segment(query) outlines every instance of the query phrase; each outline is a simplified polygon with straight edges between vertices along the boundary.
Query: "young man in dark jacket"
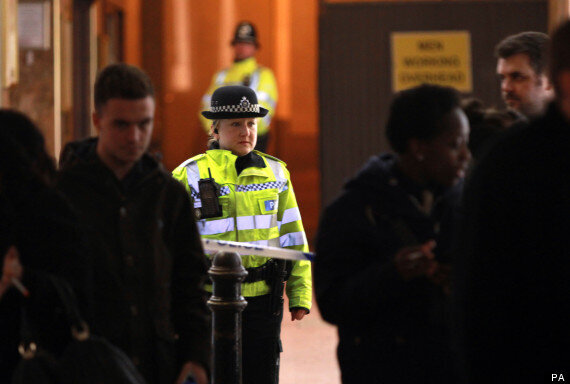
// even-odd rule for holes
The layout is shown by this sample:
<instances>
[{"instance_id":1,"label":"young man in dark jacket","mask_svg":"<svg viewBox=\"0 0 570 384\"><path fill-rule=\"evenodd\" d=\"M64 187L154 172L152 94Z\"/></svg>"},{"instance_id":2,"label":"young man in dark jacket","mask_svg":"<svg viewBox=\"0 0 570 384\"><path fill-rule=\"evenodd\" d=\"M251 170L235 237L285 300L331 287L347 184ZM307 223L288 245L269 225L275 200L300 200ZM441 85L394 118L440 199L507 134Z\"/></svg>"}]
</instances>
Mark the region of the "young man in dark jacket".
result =
<instances>
[{"instance_id":1,"label":"young man in dark jacket","mask_svg":"<svg viewBox=\"0 0 570 384\"><path fill-rule=\"evenodd\" d=\"M183 188L146 152L151 139L155 106L153 88L149 78L138 68L122 64L106 67L98 76L95 86L95 109L93 120L99 134L98 138L72 143L65 148L62 155L62 169L58 186L76 210L87 233L92 258L93 278L93 300L91 325L94 333L103 335L127 353L149 383L180 383L191 373L199 384L207 384L206 368L209 358L209 325L203 285L206 278L206 264L189 199Z\"/></svg>"},{"instance_id":2,"label":"young man in dark jacket","mask_svg":"<svg viewBox=\"0 0 570 384\"><path fill-rule=\"evenodd\" d=\"M447 302L450 289L449 276L454 230L463 176L470 156L467 146L469 128L466 117L459 107L459 98L453 89L435 86L422 86L400 93L393 102L386 130L391 146L398 153L373 157L353 180L347 183L341 196L327 207L321 219L317 241L317 254L314 266L314 280L318 305L324 319L338 326L339 335L338 358L344 384L359 383L377 384L384 383L435 384L454 383L452 356L448 345Z\"/></svg>"}]
</instances>

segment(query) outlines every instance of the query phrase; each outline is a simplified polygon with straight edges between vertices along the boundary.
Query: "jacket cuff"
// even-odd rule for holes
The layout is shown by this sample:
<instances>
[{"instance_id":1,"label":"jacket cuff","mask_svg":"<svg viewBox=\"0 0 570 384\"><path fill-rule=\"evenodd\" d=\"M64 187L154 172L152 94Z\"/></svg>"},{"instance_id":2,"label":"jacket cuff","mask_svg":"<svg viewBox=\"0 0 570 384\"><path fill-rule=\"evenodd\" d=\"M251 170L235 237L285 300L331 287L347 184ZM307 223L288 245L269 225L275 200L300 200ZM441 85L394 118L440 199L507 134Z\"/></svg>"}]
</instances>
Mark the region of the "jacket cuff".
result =
<instances>
[{"instance_id":1,"label":"jacket cuff","mask_svg":"<svg viewBox=\"0 0 570 384\"><path fill-rule=\"evenodd\" d=\"M294 307L290 307L289 310L291 312L296 309L302 309L306 310L307 313L305 314L309 314L310 313L310 309L309 309L305 307L300 306L296 306Z\"/></svg>"}]
</instances>

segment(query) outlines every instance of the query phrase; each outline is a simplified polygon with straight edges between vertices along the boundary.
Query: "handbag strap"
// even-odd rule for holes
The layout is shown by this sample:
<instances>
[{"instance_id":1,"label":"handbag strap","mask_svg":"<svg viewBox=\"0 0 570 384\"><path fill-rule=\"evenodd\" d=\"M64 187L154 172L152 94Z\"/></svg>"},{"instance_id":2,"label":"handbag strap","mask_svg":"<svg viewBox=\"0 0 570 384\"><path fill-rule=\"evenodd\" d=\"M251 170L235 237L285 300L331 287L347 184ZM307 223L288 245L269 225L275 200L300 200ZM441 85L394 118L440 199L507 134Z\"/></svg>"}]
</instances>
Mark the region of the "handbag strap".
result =
<instances>
[{"instance_id":1,"label":"handbag strap","mask_svg":"<svg viewBox=\"0 0 570 384\"><path fill-rule=\"evenodd\" d=\"M82 317L79 310L75 294L70 285L64 280L49 274L48 278L54 287L63 306L67 318L71 325L71 332L73 337L77 340L82 341L89 338L90 334L88 325Z\"/></svg>"},{"instance_id":2,"label":"handbag strap","mask_svg":"<svg viewBox=\"0 0 570 384\"><path fill-rule=\"evenodd\" d=\"M22 358L26 359L30 359L34 357L37 351L37 345L35 341L34 333L31 326L25 303L21 308L20 333L20 342L18 346L18 351Z\"/></svg>"},{"instance_id":3,"label":"handbag strap","mask_svg":"<svg viewBox=\"0 0 570 384\"><path fill-rule=\"evenodd\" d=\"M78 308L74 292L68 283L64 280L47 273L42 274L55 290L57 297L63 306L65 315L71 327L71 334L73 338L79 341L87 340L90 336L89 327L82 317ZM38 350L38 346L36 341L37 337L34 330L28 314L27 307L29 300L25 299L26 301L21 309L20 342L18 350L23 359L32 359Z\"/></svg>"}]
</instances>

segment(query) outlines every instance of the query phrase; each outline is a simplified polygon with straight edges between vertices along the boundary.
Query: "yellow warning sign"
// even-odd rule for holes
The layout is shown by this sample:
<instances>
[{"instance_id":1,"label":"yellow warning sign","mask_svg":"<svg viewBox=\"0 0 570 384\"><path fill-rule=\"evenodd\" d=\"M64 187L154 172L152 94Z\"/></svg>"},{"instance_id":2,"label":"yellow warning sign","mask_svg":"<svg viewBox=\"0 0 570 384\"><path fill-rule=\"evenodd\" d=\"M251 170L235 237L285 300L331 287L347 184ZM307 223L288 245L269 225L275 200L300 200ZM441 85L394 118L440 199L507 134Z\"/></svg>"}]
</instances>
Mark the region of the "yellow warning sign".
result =
<instances>
[{"instance_id":1,"label":"yellow warning sign","mask_svg":"<svg viewBox=\"0 0 570 384\"><path fill-rule=\"evenodd\" d=\"M472 92L472 77L470 35L468 31L428 31L426 32L394 32L391 36L392 58L392 85L395 92L425 83L434 84L453 87L462 92Z\"/></svg>"}]
</instances>

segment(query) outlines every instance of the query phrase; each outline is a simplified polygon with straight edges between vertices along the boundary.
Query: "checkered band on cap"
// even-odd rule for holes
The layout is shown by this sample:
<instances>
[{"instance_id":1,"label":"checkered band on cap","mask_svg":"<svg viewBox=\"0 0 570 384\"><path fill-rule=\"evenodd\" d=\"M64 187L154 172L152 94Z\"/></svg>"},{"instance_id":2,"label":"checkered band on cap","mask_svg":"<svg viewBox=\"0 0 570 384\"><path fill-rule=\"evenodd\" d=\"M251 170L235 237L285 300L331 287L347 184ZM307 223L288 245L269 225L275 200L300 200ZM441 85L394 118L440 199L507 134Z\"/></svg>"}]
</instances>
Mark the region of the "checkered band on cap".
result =
<instances>
[{"instance_id":1,"label":"checkered band on cap","mask_svg":"<svg viewBox=\"0 0 570 384\"><path fill-rule=\"evenodd\" d=\"M247 106L241 105L227 105L214 107L214 106L210 107L210 112L216 113L220 112L243 113L251 112L256 113L260 113L260 108L259 104L249 104L248 102Z\"/></svg>"}]
</instances>

